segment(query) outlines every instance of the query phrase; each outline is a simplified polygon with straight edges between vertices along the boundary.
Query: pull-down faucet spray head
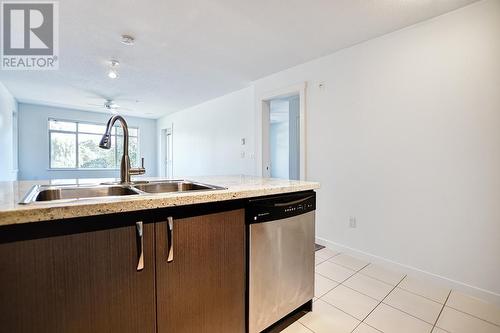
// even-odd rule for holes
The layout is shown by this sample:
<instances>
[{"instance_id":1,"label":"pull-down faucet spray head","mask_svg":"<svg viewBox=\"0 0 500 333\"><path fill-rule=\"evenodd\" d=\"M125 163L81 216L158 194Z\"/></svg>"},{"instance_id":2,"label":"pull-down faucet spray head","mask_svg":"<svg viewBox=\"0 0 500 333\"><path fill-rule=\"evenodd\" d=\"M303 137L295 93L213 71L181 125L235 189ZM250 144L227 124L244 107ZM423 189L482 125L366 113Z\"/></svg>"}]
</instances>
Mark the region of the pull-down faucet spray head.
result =
<instances>
[{"instance_id":1,"label":"pull-down faucet spray head","mask_svg":"<svg viewBox=\"0 0 500 333\"><path fill-rule=\"evenodd\" d=\"M99 142L99 147L105 149L110 149L111 147L111 134L107 132L102 136L100 143Z\"/></svg>"}]
</instances>

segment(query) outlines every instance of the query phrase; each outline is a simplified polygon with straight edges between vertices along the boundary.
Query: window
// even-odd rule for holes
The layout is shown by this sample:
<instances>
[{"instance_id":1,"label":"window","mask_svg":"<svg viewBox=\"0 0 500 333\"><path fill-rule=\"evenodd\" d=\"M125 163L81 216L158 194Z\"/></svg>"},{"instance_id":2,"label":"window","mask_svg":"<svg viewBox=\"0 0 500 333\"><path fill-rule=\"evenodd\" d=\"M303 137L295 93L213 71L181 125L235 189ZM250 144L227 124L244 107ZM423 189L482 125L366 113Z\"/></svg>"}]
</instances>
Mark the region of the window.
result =
<instances>
[{"instance_id":1,"label":"window","mask_svg":"<svg viewBox=\"0 0 500 333\"><path fill-rule=\"evenodd\" d=\"M112 146L110 150L102 149L98 146L106 127L104 124L95 124L91 123L49 119L49 127L50 163L49 167L52 169L119 169L123 150L123 129L118 125L112 129ZM139 128L129 127L129 154L132 166L136 168L139 164L139 141L138 136Z\"/></svg>"}]
</instances>

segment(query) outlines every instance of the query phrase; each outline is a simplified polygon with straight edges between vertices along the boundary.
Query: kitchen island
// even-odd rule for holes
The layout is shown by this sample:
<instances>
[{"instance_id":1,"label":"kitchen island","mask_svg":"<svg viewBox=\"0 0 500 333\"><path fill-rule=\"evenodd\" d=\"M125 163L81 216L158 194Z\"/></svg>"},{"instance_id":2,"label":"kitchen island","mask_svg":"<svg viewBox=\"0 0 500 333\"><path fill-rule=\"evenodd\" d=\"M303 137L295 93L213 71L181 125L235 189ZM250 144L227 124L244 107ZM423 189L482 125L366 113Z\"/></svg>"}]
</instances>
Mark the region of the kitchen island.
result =
<instances>
[{"instance_id":1,"label":"kitchen island","mask_svg":"<svg viewBox=\"0 0 500 333\"><path fill-rule=\"evenodd\" d=\"M57 202L42 202L30 205L20 205L19 203L33 185L51 184L55 185L76 184L80 185L117 182L119 179L68 179L45 181L24 181L0 182L0 226L13 224L65 219L79 217L170 207L242 199L270 195L318 189L320 183L289 180L273 179L250 176L239 175L235 176L192 177L188 179L226 188L224 190L183 192L155 194L148 196L128 196L108 198L98 198ZM162 179L155 177L139 177L139 181L152 181Z\"/></svg>"},{"instance_id":2,"label":"kitchen island","mask_svg":"<svg viewBox=\"0 0 500 333\"><path fill-rule=\"evenodd\" d=\"M0 291L0 319L2 330L13 332L246 332L247 230L245 220L245 204L248 199L311 191L319 187L319 183L270 179L246 176L194 178L190 180L223 187L225 189L97 198L37 202L25 205L18 204L33 185L49 183L25 181L0 183ZM96 180L50 181L54 184L79 184L96 183ZM141 177L141 181L155 180Z\"/></svg>"}]
</instances>

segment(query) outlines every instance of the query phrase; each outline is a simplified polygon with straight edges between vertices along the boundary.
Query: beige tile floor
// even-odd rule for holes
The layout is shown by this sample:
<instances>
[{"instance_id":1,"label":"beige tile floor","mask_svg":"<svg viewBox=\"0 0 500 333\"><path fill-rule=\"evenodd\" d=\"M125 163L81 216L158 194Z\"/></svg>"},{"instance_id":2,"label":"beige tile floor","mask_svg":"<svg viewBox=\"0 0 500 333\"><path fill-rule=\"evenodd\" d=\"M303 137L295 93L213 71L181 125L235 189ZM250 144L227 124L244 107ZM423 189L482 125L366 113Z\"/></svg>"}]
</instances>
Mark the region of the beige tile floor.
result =
<instances>
[{"instance_id":1,"label":"beige tile floor","mask_svg":"<svg viewBox=\"0 0 500 333\"><path fill-rule=\"evenodd\" d=\"M432 333L500 333L500 308L478 299L424 280L409 276L346 254L336 252L326 248L316 252L316 264L315 293L313 312L307 314L282 332L287 333Z\"/></svg>"}]
</instances>

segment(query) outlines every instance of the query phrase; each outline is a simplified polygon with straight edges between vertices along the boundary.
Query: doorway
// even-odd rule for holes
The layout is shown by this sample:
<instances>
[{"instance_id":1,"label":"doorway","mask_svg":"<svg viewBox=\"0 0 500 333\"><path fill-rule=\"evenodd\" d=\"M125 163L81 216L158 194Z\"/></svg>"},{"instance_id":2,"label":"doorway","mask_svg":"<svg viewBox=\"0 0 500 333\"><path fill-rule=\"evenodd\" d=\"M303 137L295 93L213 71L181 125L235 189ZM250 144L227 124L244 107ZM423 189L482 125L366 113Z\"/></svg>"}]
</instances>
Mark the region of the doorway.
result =
<instances>
[{"instance_id":1,"label":"doorway","mask_svg":"<svg viewBox=\"0 0 500 333\"><path fill-rule=\"evenodd\" d=\"M306 180L306 148L305 111L306 82L263 94L258 100L259 111L257 121L257 148L260 150L257 155L257 167L263 177L267 177L298 180Z\"/></svg>"},{"instance_id":2,"label":"doorway","mask_svg":"<svg viewBox=\"0 0 500 333\"><path fill-rule=\"evenodd\" d=\"M293 96L282 98L277 98L269 100L269 142L270 164L270 177L277 178L300 180L300 125L299 102L299 95L291 95Z\"/></svg>"},{"instance_id":3,"label":"doorway","mask_svg":"<svg viewBox=\"0 0 500 333\"><path fill-rule=\"evenodd\" d=\"M173 179L173 132L172 127L162 130L162 138L163 136L162 145L163 147L162 152L163 160L162 158L163 170L163 175L168 179Z\"/></svg>"},{"instance_id":4,"label":"doorway","mask_svg":"<svg viewBox=\"0 0 500 333\"><path fill-rule=\"evenodd\" d=\"M306 159L306 93L307 83L303 82L276 90L261 94L257 101L258 112L257 113L257 149L256 160L257 174L263 177L271 177L281 170L286 170L286 161L288 158L288 178L291 179L307 180ZM279 104L281 103L285 105L284 118L288 117L288 134L281 134L285 139L279 140L279 130L273 133L271 129L271 104ZM273 154L277 144L273 149L271 146L271 134L277 138L275 142L285 146L288 138L288 154L283 153L284 149L279 150L282 154L284 162L280 164L280 155ZM273 116L273 122L279 122L280 115ZM272 113L279 114L278 110ZM273 163L274 169L279 168L273 171Z\"/></svg>"}]
</instances>

